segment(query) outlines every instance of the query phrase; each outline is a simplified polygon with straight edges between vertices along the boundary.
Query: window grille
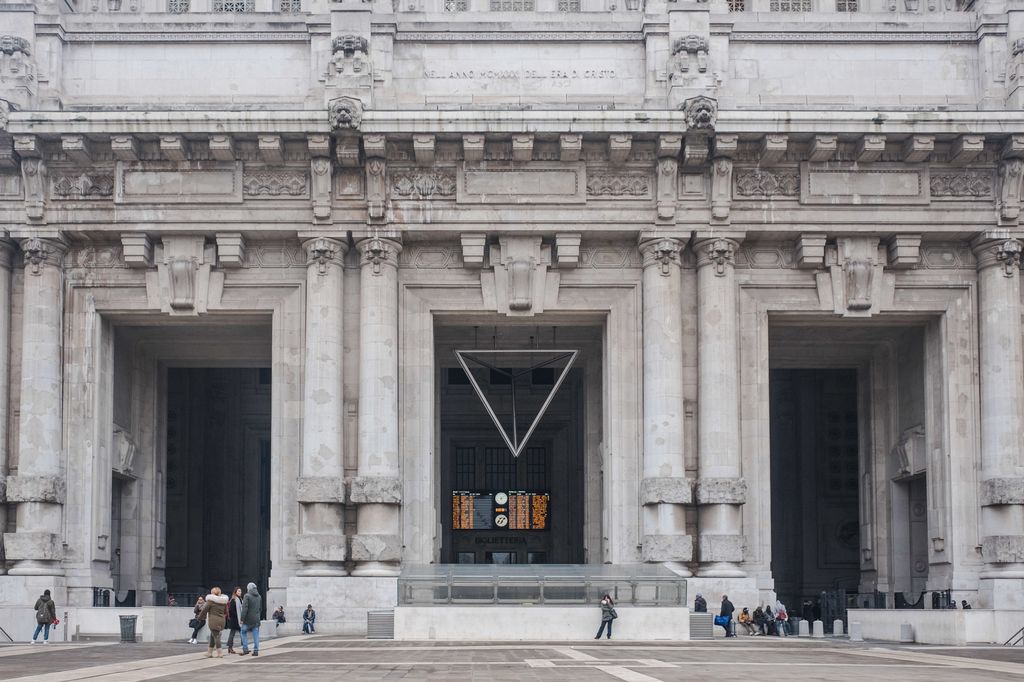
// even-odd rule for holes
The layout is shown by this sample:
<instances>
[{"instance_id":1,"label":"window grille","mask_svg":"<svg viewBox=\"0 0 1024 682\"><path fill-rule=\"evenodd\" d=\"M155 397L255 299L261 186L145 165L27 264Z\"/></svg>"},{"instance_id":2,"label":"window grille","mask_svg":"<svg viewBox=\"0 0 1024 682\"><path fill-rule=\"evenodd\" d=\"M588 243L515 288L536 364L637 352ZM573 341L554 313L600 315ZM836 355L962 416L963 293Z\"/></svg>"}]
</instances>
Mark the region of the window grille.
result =
<instances>
[{"instance_id":1,"label":"window grille","mask_svg":"<svg viewBox=\"0 0 1024 682\"><path fill-rule=\"evenodd\" d=\"M515 459L510 456L508 450L504 447L486 447L485 452L485 489L490 490L512 490L516 489L517 476Z\"/></svg>"},{"instance_id":2,"label":"window grille","mask_svg":"<svg viewBox=\"0 0 1024 682\"><path fill-rule=\"evenodd\" d=\"M745 11L745 0L728 0L728 10L731 12L741 12Z\"/></svg>"},{"instance_id":3,"label":"window grille","mask_svg":"<svg viewBox=\"0 0 1024 682\"><path fill-rule=\"evenodd\" d=\"M457 447L455 450L455 490L472 491L477 488L476 477L476 452L474 447Z\"/></svg>"},{"instance_id":4,"label":"window grille","mask_svg":"<svg viewBox=\"0 0 1024 682\"><path fill-rule=\"evenodd\" d=\"M836 8L838 12L859 12L859 0L836 0Z\"/></svg>"},{"instance_id":5,"label":"window grille","mask_svg":"<svg viewBox=\"0 0 1024 682\"><path fill-rule=\"evenodd\" d=\"M525 12L534 11L535 7L535 0L490 0L490 11L501 12Z\"/></svg>"},{"instance_id":6,"label":"window grille","mask_svg":"<svg viewBox=\"0 0 1024 682\"><path fill-rule=\"evenodd\" d=\"M214 0L213 9L214 13L251 13L255 11L254 0Z\"/></svg>"},{"instance_id":7,"label":"window grille","mask_svg":"<svg viewBox=\"0 0 1024 682\"><path fill-rule=\"evenodd\" d=\"M190 10L190 0L168 0L168 12L174 14L179 14L188 13Z\"/></svg>"},{"instance_id":8,"label":"window grille","mask_svg":"<svg viewBox=\"0 0 1024 682\"><path fill-rule=\"evenodd\" d=\"M580 0L559 0L558 5L558 12L581 12Z\"/></svg>"},{"instance_id":9,"label":"window grille","mask_svg":"<svg viewBox=\"0 0 1024 682\"><path fill-rule=\"evenodd\" d=\"M771 0L769 8L771 12L812 12L812 0Z\"/></svg>"},{"instance_id":10,"label":"window grille","mask_svg":"<svg viewBox=\"0 0 1024 682\"><path fill-rule=\"evenodd\" d=\"M280 12L284 14L296 14L301 13L301 0L280 0Z\"/></svg>"},{"instance_id":11,"label":"window grille","mask_svg":"<svg viewBox=\"0 0 1024 682\"><path fill-rule=\"evenodd\" d=\"M468 11L468 0L445 0L444 5L444 12L464 12Z\"/></svg>"}]
</instances>

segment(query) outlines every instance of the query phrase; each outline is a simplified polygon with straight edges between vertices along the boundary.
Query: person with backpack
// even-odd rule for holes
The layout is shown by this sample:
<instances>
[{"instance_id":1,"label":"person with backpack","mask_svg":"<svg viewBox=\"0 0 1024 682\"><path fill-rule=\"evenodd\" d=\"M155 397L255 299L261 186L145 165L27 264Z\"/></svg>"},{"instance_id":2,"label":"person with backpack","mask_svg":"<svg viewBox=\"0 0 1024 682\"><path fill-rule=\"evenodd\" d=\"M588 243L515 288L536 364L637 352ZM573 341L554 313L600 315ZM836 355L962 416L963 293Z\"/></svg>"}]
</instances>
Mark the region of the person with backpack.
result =
<instances>
[{"instance_id":1,"label":"person with backpack","mask_svg":"<svg viewBox=\"0 0 1024 682\"><path fill-rule=\"evenodd\" d=\"M44 644L48 644L48 639L51 626L57 622L55 605L52 599L50 590L46 589L42 595L37 600L34 607L36 620L36 627L31 642L32 645L36 644L37 639L41 631L44 633Z\"/></svg>"}]
</instances>

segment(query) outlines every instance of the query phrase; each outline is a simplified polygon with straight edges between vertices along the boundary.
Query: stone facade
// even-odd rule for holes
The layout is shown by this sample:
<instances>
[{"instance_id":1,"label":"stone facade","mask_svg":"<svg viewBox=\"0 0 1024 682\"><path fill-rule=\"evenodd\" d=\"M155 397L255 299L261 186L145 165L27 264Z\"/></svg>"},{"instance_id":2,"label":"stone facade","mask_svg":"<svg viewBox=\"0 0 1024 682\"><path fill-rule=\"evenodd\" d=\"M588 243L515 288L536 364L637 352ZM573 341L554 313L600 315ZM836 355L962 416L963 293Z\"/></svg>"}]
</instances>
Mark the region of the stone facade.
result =
<instances>
[{"instance_id":1,"label":"stone facade","mask_svg":"<svg viewBox=\"0 0 1024 682\"><path fill-rule=\"evenodd\" d=\"M481 325L600 326L587 371L584 441L586 557L593 563L657 562L750 606L774 595L772 518L789 501L772 496L770 379L775 368L855 368L859 379L854 521L825 527L824 541L850 545L858 591L888 595L944 589L979 606L1024 609L1024 332L1021 288L1024 16L1016 5L899 0L515 1L125 0L67 5L39 0L0 7L0 399L0 603L27 603L44 584L64 603L87 605L96 587L135 591L140 604L158 603L167 589L169 485L165 372L176 365L271 367L268 601L298 608L317 600L323 624L358 632L364 610L392 605L401 565L437 562L441 548L436 329L463 319ZM899 490L926 476L925 506ZM923 539L908 556L905 534Z\"/></svg>"}]
</instances>

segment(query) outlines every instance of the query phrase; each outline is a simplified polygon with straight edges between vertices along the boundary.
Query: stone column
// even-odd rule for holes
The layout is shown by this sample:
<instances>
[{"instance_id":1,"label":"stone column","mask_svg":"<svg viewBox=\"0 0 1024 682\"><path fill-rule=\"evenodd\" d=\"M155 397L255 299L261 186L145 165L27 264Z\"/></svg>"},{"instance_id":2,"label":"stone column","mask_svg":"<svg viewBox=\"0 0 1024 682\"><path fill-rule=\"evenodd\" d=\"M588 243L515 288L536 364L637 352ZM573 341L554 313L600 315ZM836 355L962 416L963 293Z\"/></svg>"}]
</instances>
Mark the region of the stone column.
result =
<instances>
[{"instance_id":1,"label":"stone column","mask_svg":"<svg viewBox=\"0 0 1024 682\"><path fill-rule=\"evenodd\" d=\"M305 326L305 366L301 463L296 496L301 506L300 534L296 540L296 556L305 563L299 574L309 576L345 575L346 541L344 530L343 398L342 364L343 356L343 261L348 249L347 244L336 239L321 237L305 241L303 245L307 255Z\"/></svg>"},{"instance_id":2,"label":"stone column","mask_svg":"<svg viewBox=\"0 0 1024 682\"><path fill-rule=\"evenodd\" d=\"M361 261L360 294L360 366L358 434L358 476L352 480L350 500L358 505L357 535L352 538L352 560L357 563L352 575L367 576L397 576L401 552L400 517L401 489L398 420L398 258L402 245L396 240L373 237L357 243ZM420 339L421 343L432 343L431 339Z\"/></svg>"},{"instance_id":3,"label":"stone column","mask_svg":"<svg viewBox=\"0 0 1024 682\"><path fill-rule=\"evenodd\" d=\"M1022 454L1022 431L1024 427L1024 388L1022 384L1022 364L1024 353L1022 346L1020 268L1022 243L1003 234L984 234L973 242L978 268L978 330L980 365L981 495L982 554L987 567L981 578L1024 578L1024 461ZM1020 592L1020 580L1015 580L1006 594L984 594L1002 586L991 584L982 586L982 605L992 609L991 597L999 608L1024 608L1024 596Z\"/></svg>"},{"instance_id":4,"label":"stone column","mask_svg":"<svg viewBox=\"0 0 1024 682\"><path fill-rule=\"evenodd\" d=\"M3 534L7 560L16 562L8 572L13 575L63 576L62 514L66 491L62 442L62 368L63 258L68 246L61 240L32 237L21 241L25 264L23 310L17 475L7 477L7 500L17 504L16 521L17 532Z\"/></svg>"},{"instance_id":5,"label":"stone column","mask_svg":"<svg viewBox=\"0 0 1024 682\"><path fill-rule=\"evenodd\" d=\"M5 499L6 481L9 469L8 428L10 413L10 405L9 400L11 332L10 322L11 298L11 275L14 244L6 240L0 240L0 501ZM0 529L7 527L7 506L0 502ZM0 543L0 575L5 574L3 547Z\"/></svg>"},{"instance_id":6,"label":"stone column","mask_svg":"<svg viewBox=\"0 0 1024 682\"><path fill-rule=\"evenodd\" d=\"M742 508L746 495L746 484L741 475L740 433L738 393L739 372L738 358L737 292L734 271L736 240L722 237L697 238L695 245L698 273L698 451L699 477L696 487L696 497L699 508L699 575L710 577L742 577L746 574L737 565L743 560Z\"/></svg>"},{"instance_id":7,"label":"stone column","mask_svg":"<svg viewBox=\"0 0 1024 682\"><path fill-rule=\"evenodd\" d=\"M643 476L640 501L644 504L642 554L645 562L670 562L677 571L689 576L685 563L692 560L693 548L692 538L686 534L684 505L692 504L692 480L685 477L684 446L684 416L681 296L681 253L683 245L678 239L662 238L640 242L643 265Z\"/></svg>"}]
</instances>

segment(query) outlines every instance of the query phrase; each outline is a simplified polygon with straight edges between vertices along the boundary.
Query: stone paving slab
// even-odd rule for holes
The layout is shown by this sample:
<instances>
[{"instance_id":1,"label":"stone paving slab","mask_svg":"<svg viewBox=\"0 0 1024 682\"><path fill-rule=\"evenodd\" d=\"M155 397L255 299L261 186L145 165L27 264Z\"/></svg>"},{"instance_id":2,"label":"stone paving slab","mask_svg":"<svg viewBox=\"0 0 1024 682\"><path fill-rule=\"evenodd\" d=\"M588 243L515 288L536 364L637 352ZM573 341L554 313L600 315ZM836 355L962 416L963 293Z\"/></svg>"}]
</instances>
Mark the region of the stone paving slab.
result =
<instances>
[{"instance_id":1,"label":"stone paving slab","mask_svg":"<svg viewBox=\"0 0 1024 682\"><path fill-rule=\"evenodd\" d=\"M0 647L0 679L13 682L62 682L81 679L108 682L224 680L225 676L242 678L249 682L288 680L366 682L381 680L523 682L542 680L574 682L612 680L631 682L670 682L723 678L785 679L791 681L895 679L901 682L1021 681L1024 677L1024 650L989 647L931 647L849 642L844 640L744 639L716 642L641 642L517 643L397 642L323 636L312 638L298 636L265 642L259 658L231 656L221 660L204 658L204 648L176 643L123 645L115 644Z\"/></svg>"}]
</instances>

